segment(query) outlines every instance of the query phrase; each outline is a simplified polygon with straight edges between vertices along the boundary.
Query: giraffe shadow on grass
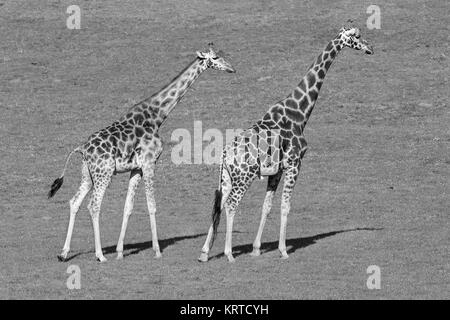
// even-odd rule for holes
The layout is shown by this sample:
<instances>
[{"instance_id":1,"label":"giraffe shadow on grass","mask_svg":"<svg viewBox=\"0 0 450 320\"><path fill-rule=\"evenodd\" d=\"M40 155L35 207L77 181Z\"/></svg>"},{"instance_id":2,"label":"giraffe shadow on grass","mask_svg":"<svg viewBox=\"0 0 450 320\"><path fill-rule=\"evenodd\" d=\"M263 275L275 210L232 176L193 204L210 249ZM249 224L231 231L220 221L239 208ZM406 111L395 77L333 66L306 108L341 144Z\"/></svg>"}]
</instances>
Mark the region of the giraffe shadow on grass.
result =
<instances>
[{"instance_id":1,"label":"giraffe shadow on grass","mask_svg":"<svg viewBox=\"0 0 450 320\"><path fill-rule=\"evenodd\" d=\"M124 257L140 253L142 251L152 248L152 241L141 242L128 244L124 244ZM166 248L178 242L186 240L193 239L206 236L206 233L201 233L201 234L182 236L159 240L159 242L161 253ZM77 253L69 257L65 260L66 262L71 260L77 257L82 255L91 254L95 252L94 250L89 250L91 251L86 251ZM111 254L116 253L116 245L112 246L104 247L102 250L104 254Z\"/></svg>"},{"instance_id":2,"label":"giraffe shadow on grass","mask_svg":"<svg viewBox=\"0 0 450 320\"><path fill-rule=\"evenodd\" d=\"M383 228L357 228L334 231L329 232L315 235L313 236L288 239L286 241L287 253L290 254L296 251L296 250L304 248L314 244L319 240L336 235L342 233L357 231L376 231L383 230ZM232 248L233 256L236 257L245 254L250 254L253 250L253 243L249 244L236 246ZM278 249L278 241L262 243L260 249L262 254L269 252L274 251ZM225 253L221 253L210 258L210 260L217 259L223 257Z\"/></svg>"}]
</instances>

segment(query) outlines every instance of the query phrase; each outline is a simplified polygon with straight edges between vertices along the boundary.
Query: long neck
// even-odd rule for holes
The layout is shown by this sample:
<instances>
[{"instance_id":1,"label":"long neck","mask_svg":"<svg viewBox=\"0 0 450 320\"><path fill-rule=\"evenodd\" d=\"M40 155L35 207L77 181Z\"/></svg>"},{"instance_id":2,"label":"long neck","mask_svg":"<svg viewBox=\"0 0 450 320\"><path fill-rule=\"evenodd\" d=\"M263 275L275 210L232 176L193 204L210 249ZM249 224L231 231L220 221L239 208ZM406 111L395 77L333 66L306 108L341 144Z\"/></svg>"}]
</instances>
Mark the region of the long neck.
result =
<instances>
[{"instance_id":1,"label":"long neck","mask_svg":"<svg viewBox=\"0 0 450 320\"><path fill-rule=\"evenodd\" d=\"M324 50L319 55L313 63L299 84L294 90L286 99L282 101L286 107L298 110L302 113L303 117L300 117L303 127L305 126L313 109L326 74L338 53L342 48L342 44L338 38L337 38L330 41Z\"/></svg>"},{"instance_id":2,"label":"long neck","mask_svg":"<svg viewBox=\"0 0 450 320\"><path fill-rule=\"evenodd\" d=\"M184 70L159 92L152 96L149 100L151 106L157 111L160 122L162 124L170 113L185 94L192 84L207 67L203 60L196 58L192 63L187 66Z\"/></svg>"}]
</instances>

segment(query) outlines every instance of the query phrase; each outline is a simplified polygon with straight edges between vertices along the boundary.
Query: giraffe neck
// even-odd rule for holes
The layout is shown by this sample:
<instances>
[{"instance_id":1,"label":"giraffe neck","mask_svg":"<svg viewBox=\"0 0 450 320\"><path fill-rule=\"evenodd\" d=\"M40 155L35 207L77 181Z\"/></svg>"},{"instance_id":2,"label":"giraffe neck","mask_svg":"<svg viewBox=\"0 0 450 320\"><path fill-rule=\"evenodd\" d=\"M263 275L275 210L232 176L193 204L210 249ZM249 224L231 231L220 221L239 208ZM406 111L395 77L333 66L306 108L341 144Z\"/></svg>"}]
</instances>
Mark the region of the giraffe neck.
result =
<instances>
[{"instance_id":1,"label":"giraffe neck","mask_svg":"<svg viewBox=\"0 0 450 320\"><path fill-rule=\"evenodd\" d=\"M313 109L326 74L338 53L343 48L342 43L339 38L336 38L331 40L322 52L318 56L308 70L306 74L294 90L286 99L282 101L286 108L295 109L301 112L303 116L299 118L303 129L310 116Z\"/></svg>"},{"instance_id":2,"label":"giraffe neck","mask_svg":"<svg viewBox=\"0 0 450 320\"><path fill-rule=\"evenodd\" d=\"M164 122L170 113L185 94L189 88L202 72L207 69L206 63L201 59L197 58L190 64L177 76L167 85L157 93L150 98L150 104L155 111L156 109L158 119L161 124Z\"/></svg>"}]
</instances>

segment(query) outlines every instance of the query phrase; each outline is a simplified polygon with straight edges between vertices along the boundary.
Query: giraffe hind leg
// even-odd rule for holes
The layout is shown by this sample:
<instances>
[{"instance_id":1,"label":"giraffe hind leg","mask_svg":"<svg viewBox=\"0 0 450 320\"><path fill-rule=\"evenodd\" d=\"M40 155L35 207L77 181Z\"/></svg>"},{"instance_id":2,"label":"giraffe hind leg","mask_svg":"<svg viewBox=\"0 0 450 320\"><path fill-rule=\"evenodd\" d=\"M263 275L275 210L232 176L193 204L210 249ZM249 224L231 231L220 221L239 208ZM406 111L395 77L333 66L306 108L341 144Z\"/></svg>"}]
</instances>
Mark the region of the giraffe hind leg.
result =
<instances>
[{"instance_id":1,"label":"giraffe hind leg","mask_svg":"<svg viewBox=\"0 0 450 320\"><path fill-rule=\"evenodd\" d=\"M226 235L224 253L230 263L234 262L235 260L232 254L232 233L233 225L235 214L240 203L243 197L253 181L257 176L256 172L252 171L253 172L246 172L242 179L238 181L233 179L232 183L232 187L228 197L224 205L225 210L226 214Z\"/></svg>"},{"instance_id":2,"label":"giraffe hind leg","mask_svg":"<svg viewBox=\"0 0 450 320\"><path fill-rule=\"evenodd\" d=\"M152 248L155 253L155 258L159 258L162 256L160 250L157 233L156 218L156 204L154 196L154 171L155 163L153 162L143 167L143 173L147 203L150 219L151 228L152 236Z\"/></svg>"},{"instance_id":3,"label":"giraffe hind leg","mask_svg":"<svg viewBox=\"0 0 450 320\"><path fill-rule=\"evenodd\" d=\"M252 180L249 180L239 187L233 184L233 185L228 198L224 206L226 214L226 233L225 246L224 253L230 263L233 263L235 260L232 253L232 233L233 225L235 214L239 205L239 204L242 199Z\"/></svg>"},{"instance_id":4,"label":"giraffe hind leg","mask_svg":"<svg viewBox=\"0 0 450 320\"><path fill-rule=\"evenodd\" d=\"M76 215L83 200L92 187L92 183L87 164L83 161L82 168L82 177L81 184L77 192L70 201L70 212L69 221L66 238L63 248L62 253L57 256L59 261L66 261L68 253L70 250L70 246L75 220Z\"/></svg>"},{"instance_id":5,"label":"giraffe hind leg","mask_svg":"<svg viewBox=\"0 0 450 320\"><path fill-rule=\"evenodd\" d=\"M253 250L250 255L253 256L260 256L261 238L267 217L271 210L272 206L273 197L279 184L282 174L281 169L277 174L270 176L268 179L267 189L262 211L260 223L257 234L255 240L253 244Z\"/></svg>"},{"instance_id":6,"label":"giraffe hind leg","mask_svg":"<svg viewBox=\"0 0 450 320\"><path fill-rule=\"evenodd\" d=\"M224 253L230 263L236 262L232 254L232 231L234 218L236 210L234 206L233 206L228 203L225 204L226 218L226 233L225 246Z\"/></svg>"},{"instance_id":7,"label":"giraffe hind leg","mask_svg":"<svg viewBox=\"0 0 450 320\"><path fill-rule=\"evenodd\" d=\"M231 190L231 179L229 174L227 170L222 170L221 185L221 190L222 194L221 196L220 211L222 211L225 203L228 198L229 194ZM201 262L208 262L208 256L210 249L212 246L211 242L213 237L214 227L214 220L209 227L207 238L202 248L201 256L197 259Z\"/></svg>"},{"instance_id":8,"label":"giraffe hind leg","mask_svg":"<svg viewBox=\"0 0 450 320\"><path fill-rule=\"evenodd\" d=\"M103 254L102 249L100 236L99 219L101 204L106 190L111 180L112 172L114 171L110 170L99 175L93 175L93 190L90 201L88 205L88 209L90 213L92 221L94 231L95 249L95 253L96 257L99 262L105 262L106 260Z\"/></svg>"},{"instance_id":9,"label":"giraffe hind leg","mask_svg":"<svg viewBox=\"0 0 450 320\"><path fill-rule=\"evenodd\" d=\"M287 169L286 172L282 194L281 205L280 229L279 246L279 250L281 254L281 259L286 259L289 257L286 250L286 228L288 215L290 211L292 193L295 186L299 171L300 163L298 163Z\"/></svg>"}]
</instances>

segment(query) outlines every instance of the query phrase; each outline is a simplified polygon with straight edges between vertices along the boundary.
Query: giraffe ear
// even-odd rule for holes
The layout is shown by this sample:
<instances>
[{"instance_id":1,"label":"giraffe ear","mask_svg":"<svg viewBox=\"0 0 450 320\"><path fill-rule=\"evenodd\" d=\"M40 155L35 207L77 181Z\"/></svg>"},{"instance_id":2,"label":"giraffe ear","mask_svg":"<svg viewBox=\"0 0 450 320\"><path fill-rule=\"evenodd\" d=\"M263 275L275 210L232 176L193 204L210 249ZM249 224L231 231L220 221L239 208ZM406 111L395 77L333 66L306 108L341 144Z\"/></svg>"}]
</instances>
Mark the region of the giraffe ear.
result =
<instances>
[{"instance_id":1,"label":"giraffe ear","mask_svg":"<svg viewBox=\"0 0 450 320\"><path fill-rule=\"evenodd\" d=\"M353 28L354 28L355 21L354 20L350 18L351 19L348 19L344 25L344 27L347 31Z\"/></svg>"},{"instance_id":2,"label":"giraffe ear","mask_svg":"<svg viewBox=\"0 0 450 320\"><path fill-rule=\"evenodd\" d=\"M205 59L205 57L204 53L200 52L201 51L196 51L197 57L201 59Z\"/></svg>"}]
</instances>

